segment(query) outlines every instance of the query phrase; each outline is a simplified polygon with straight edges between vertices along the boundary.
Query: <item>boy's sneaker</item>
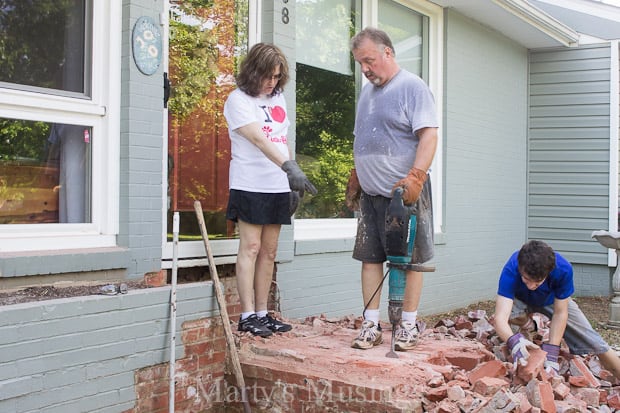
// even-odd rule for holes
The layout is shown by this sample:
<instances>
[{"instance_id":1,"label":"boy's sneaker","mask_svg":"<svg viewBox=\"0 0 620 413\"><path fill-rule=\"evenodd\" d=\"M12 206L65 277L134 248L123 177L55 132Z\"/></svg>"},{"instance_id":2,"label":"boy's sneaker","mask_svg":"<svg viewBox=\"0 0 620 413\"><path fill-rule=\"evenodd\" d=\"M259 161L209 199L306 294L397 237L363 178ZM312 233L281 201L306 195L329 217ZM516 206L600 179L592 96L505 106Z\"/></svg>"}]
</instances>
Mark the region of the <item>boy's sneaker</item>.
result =
<instances>
[{"instance_id":1,"label":"boy's sneaker","mask_svg":"<svg viewBox=\"0 0 620 413\"><path fill-rule=\"evenodd\" d=\"M272 334L271 330L270 330L262 324L256 314L253 314L245 319L239 321L238 326L238 331L249 332L256 336L265 337L271 336Z\"/></svg>"},{"instance_id":2,"label":"boy's sneaker","mask_svg":"<svg viewBox=\"0 0 620 413\"><path fill-rule=\"evenodd\" d=\"M352 341L351 347L359 349L368 349L373 347L382 343L382 334L381 327L377 324L372 321L368 320L364 320L361 327L361 330L357 338Z\"/></svg>"},{"instance_id":3,"label":"boy's sneaker","mask_svg":"<svg viewBox=\"0 0 620 413\"><path fill-rule=\"evenodd\" d=\"M283 332L287 332L292 329L292 325L281 322L267 314L259 319L262 326L266 327L273 332L279 333Z\"/></svg>"},{"instance_id":4,"label":"boy's sneaker","mask_svg":"<svg viewBox=\"0 0 620 413\"><path fill-rule=\"evenodd\" d=\"M406 321L401 321L401 322L395 333L395 343L394 348L398 351L405 351L413 349L417 343L418 339L419 332L416 324Z\"/></svg>"}]
</instances>

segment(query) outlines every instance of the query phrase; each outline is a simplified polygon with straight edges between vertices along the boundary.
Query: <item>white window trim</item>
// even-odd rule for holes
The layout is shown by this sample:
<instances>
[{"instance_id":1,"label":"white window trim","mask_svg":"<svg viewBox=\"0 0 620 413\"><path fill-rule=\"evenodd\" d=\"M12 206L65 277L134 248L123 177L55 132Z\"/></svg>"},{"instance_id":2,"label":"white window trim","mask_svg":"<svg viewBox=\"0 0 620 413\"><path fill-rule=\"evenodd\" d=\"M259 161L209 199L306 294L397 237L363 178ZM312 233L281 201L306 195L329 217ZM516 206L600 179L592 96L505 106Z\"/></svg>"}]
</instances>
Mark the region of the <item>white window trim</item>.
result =
<instances>
[{"instance_id":1,"label":"white window trim","mask_svg":"<svg viewBox=\"0 0 620 413\"><path fill-rule=\"evenodd\" d=\"M92 151L92 224L18 224L0 225L0 252L15 252L45 250L76 249L115 246L119 225L119 177L120 135L121 23L122 13L121 4L115 1L107 2L93 1L92 70L92 99L75 98L10 89L0 88L0 117L82 125L93 128Z\"/></svg>"},{"instance_id":2,"label":"white window trim","mask_svg":"<svg viewBox=\"0 0 620 413\"><path fill-rule=\"evenodd\" d=\"M439 137L435 157L431 167L434 225L436 235L443 233L443 141L442 137L443 104L443 8L424 0L394 0L404 6L429 17L429 87L434 95L439 125ZM295 219L294 224L294 241L300 241L321 239L344 238L356 233L357 219ZM377 27L378 5L378 0L362 1L362 27L371 26Z\"/></svg>"}]
</instances>

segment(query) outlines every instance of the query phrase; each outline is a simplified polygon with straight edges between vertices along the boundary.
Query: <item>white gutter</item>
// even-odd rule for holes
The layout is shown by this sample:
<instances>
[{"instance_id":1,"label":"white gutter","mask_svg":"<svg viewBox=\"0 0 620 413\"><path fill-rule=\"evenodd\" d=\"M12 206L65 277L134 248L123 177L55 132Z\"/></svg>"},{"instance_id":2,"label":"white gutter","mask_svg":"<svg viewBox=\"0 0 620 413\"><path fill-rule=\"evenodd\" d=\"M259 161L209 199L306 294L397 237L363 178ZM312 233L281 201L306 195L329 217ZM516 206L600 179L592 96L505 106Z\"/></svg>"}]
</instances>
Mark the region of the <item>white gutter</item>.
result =
<instances>
[{"instance_id":1,"label":"white gutter","mask_svg":"<svg viewBox=\"0 0 620 413\"><path fill-rule=\"evenodd\" d=\"M574 47L578 46L579 34L569 27L524 0L491 0L492 2L501 7L516 17L549 36L565 46L570 47Z\"/></svg>"},{"instance_id":2,"label":"white gutter","mask_svg":"<svg viewBox=\"0 0 620 413\"><path fill-rule=\"evenodd\" d=\"M610 92L610 145L609 198L609 231L614 232L619 231L618 224L618 186L619 164L620 115L620 55L619 50L620 44L618 40L611 41ZM618 261L616 250L609 249L608 254L608 266L613 267L617 265Z\"/></svg>"}]
</instances>

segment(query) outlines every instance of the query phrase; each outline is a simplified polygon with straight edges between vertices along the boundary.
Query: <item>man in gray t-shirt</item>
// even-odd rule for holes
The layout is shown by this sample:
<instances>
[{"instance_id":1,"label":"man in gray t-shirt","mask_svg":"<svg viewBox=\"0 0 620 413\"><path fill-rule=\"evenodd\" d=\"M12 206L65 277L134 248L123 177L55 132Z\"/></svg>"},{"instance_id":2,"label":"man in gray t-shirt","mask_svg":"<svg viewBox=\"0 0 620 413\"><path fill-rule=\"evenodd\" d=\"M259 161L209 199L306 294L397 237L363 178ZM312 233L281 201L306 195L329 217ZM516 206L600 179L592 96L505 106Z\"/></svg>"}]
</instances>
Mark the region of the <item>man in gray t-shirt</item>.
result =
<instances>
[{"instance_id":1,"label":"man in gray t-shirt","mask_svg":"<svg viewBox=\"0 0 620 413\"><path fill-rule=\"evenodd\" d=\"M383 275L383 265L387 258L385 247L385 213L394 189L402 186L405 204L417 206L417 221L416 234L411 263L422 264L433 257L433 225L430 181L427 173L436 151L438 123L433 96L428 87L419 77L400 68L395 59L395 52L391 40L385 32L372 28L365 28L351 40L352 55L360 65L362 72L369 81L363 88L359 98L355 125L354 155L355 165L347 186L346 201L349 208L360 211L356 241L352 257L362 262L362 293L364 301L364 320L359 336L352 341L352 347L363 349L371 348L383 342L379 322L380 291ZM416 324L417 312L423 283L422 272L407 271L401 324L396 332L395 349L402 351L410 350L417 343L418 331Z\"/></svg>"}]
</instances>

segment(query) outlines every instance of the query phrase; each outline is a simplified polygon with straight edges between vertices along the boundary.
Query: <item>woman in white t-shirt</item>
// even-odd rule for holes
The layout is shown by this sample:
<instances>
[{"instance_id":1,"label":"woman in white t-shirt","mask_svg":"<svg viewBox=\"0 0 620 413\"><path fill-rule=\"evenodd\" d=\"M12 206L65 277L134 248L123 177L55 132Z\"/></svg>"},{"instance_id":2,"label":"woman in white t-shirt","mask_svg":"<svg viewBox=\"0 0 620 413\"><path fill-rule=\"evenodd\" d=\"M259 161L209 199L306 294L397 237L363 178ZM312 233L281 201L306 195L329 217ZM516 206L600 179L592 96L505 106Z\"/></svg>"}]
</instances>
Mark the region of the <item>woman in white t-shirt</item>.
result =
<instances>
[{"instance_id":1,"label":"woman in white t-shirt","mask_svg":"<svg viewBox=\"0 0 620 413\"><path fill-rule=\"evenodd\" d=\"M303 197L304 190L316 195L316 190L292 158L287 142L289 120L287 116L286 103L282 91L289 78L288 63L282 51L273 44L259 43L252 47L242 63L237 78L237 89L230 94L224 105L224 114L228 124L232 156L229 181L230 193L226 217L238 224L240 241L236 264L236 277L242 312L237 330L250 332L254 335L265 337L275 332L289 331L291 326L275 319L267 311L268 300L281 224L291 224L291 201L297 193Z\"/></svg>"}]
</instances>

